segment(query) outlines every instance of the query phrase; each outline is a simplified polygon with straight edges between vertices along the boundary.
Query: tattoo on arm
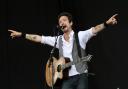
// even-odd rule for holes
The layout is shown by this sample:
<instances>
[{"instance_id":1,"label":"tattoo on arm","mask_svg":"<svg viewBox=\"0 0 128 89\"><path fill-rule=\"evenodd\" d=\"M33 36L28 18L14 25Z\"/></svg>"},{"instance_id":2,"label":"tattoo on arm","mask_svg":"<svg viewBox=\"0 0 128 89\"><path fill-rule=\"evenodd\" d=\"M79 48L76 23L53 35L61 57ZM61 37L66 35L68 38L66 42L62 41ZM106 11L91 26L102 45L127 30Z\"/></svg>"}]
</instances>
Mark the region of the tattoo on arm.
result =
<instances>
[{"instance_id":1,"label":"tattoo on arm","mask_svg":"<svg viewBox=\"0 0 128 89\"><path fill-rule=\"evenodd\" d=\"M26 39L31 40L29 41L39 42L39 40L37 36L38 35L26 34Z\"/></svg>"},{"instance_id":2,"label":"tattoo on arm","mask_svg":"<svg viewBox=\"0 0 128 89\"><path fill-rule=\"evenodd\" d=\"M104 29L105 28L104 24L99 24L101 25L98 25L94 28L98 30L99 30L99 31Z\"/></svg>"},{"instance_id":3,"label":"tattoo on arm","mask_svg":"<svg viewBox=\"0 0 128 89\"><path fill-rule=\"evenodd\" d=\"M103 23L96 26L95 27L95 32L93 33L97 33L101 31L105 28L104 24Z\"/></svg>"}]
</instances>

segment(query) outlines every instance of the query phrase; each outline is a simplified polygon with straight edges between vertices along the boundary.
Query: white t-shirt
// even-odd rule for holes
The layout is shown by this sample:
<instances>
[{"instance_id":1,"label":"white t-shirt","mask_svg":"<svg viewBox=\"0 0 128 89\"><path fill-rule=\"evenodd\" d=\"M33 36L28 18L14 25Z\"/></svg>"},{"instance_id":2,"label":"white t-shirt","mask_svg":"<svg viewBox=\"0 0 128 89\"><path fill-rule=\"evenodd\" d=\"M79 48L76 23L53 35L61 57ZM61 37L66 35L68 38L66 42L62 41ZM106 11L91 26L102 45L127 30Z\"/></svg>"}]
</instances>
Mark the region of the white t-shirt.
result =
<instances>
[{"instance_id":1,"label":"white t-shirt","mask_svg":"<svg viewBox=\"0 0 128 89\"><path fill-rule=\"evenodd\" d=\"M66 41L62 35L62 39L63 45L62 47L63 51L63 56L66 57L70 58L71 61L73 61L72 55L73 41L73 37L74 31L70 31L72 32L69 34L70 39L69 37L69 42ZM89 29L84 31L79 31L78 33L79 41L81 48L85 49L86 48L86 44L91 37L95 35L92 33L92 29L94 29L94 27L93 27ZM54 46L55 40L56 38L55 37L47 36L42 36L42 38L41 43L51 45L49 46ZM73 76L74 75L79 74L76 70L75 65L72 65L70 70L69 71L69 76ZM58 38L56 47L59 48L59 39L60 35ZM87 70L84 72L89 72Z\"/></svg>"}]
</instances>

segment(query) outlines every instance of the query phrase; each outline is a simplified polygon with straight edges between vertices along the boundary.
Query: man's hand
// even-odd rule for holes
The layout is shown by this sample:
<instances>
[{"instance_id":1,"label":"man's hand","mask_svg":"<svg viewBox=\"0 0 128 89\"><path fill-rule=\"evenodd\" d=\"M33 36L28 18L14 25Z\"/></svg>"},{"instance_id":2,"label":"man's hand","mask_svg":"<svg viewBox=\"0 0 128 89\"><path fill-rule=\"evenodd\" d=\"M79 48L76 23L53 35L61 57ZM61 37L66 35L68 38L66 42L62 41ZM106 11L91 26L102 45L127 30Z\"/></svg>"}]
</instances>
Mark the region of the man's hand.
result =
<instances>
[{"instance_id":1,"label":"man's hand","mask_svg":"<svg viewBox=\"0 0 128 89\"><path fill-rule=\"evenodd\" d=\"M101 31L108 26L117 24L117 21L116 16L119 14L116 14L114 15L107 20L106 22L95 26L93 30L91 31L95 34Z\"/></svg>"},{"instance_id":2,"label":"man's hand","mask_svg":"<svg viewBox=\"0 0 128 89\"><path fill-rule=\"evenodd\" d=\"M114 15L109 19L106 21L106 24L109 25L113 25L117 24L117 21L116 16L119 14L116 14Z\"/></svg>"},{"instance_id":3,"label":"man's hand","mask_svg":"<svg viewBox=\"0 0 128 89\"><path fill-rule=\"evenodd\" d=\"M35 42L41 42L42 36L37 35L33 34L25 34L25 39ZM22 36L22 32L20 32L8 29L10 30L7 31L11 32L11 35L9 35L13 38L20 37Z\"/></svg>"},{"instance_id":4,"label":"man's hand","mask_svg":"<svg viewBox=\"0 0 128 89\"><path fill-rule=\"evenodd\" d=\"M10 36L13 38L17 37L21 37L22 35L22 33L17 31L11 30L10 29L7 31L11 32Z\"/></svg>"}]
</instances>

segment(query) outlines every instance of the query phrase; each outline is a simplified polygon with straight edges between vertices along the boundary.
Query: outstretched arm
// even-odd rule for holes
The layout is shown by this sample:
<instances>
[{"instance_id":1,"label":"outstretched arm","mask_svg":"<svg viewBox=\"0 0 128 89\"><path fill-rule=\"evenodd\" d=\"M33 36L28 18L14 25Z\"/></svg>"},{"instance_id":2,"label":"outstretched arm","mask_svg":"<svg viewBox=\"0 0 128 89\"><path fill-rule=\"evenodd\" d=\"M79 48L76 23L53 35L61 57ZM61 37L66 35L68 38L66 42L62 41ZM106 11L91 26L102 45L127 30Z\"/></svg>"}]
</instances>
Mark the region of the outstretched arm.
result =
<instances>
[{"instance_id":1,"label":"outstretched arm","mask_svg":"<svg viewBox=\"0 0 128 89\"><path fill-rule=\"evenodd\" d=\"M30 34L24 34L21 32L16 31L12 30L7 30L12 33L9 35L13 38L20 37L24 36L25 39L35 42L39 42L40 44L42 37L40 35Z\"/></svg>"},{"instance_id":2,"label":"outstretched arm","mask_svg":"<svg viewBox=\"0 0 128 89\"><path fill-rule=\"evenodd\" d=\"M116 16L119 14L116 14L114 15L108 19L105 23L100 24L94 27L93 31L91 31L95 34L101 31L105 28L107 27L105 26L113 25L117 24L117 21Z\"/></svg>"}]
</instances>

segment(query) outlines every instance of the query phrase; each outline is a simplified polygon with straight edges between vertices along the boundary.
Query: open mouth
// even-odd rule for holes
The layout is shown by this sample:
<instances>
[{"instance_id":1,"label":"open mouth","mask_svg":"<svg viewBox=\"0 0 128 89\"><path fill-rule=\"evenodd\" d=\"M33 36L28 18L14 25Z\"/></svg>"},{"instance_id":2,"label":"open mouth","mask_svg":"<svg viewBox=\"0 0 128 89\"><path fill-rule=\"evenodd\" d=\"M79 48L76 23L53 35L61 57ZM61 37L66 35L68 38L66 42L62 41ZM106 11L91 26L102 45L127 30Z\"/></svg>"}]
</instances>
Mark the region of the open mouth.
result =
<instances>
[{"instance_id":1,"label":"open mouth","mask_svg":"<svg viewBox=\"0 0 128 89\"><path fill-rule=\"evenodd\" d=\"M61 26L62 29L66 28L66 26Z\"/></svg>"}]
</instances>

